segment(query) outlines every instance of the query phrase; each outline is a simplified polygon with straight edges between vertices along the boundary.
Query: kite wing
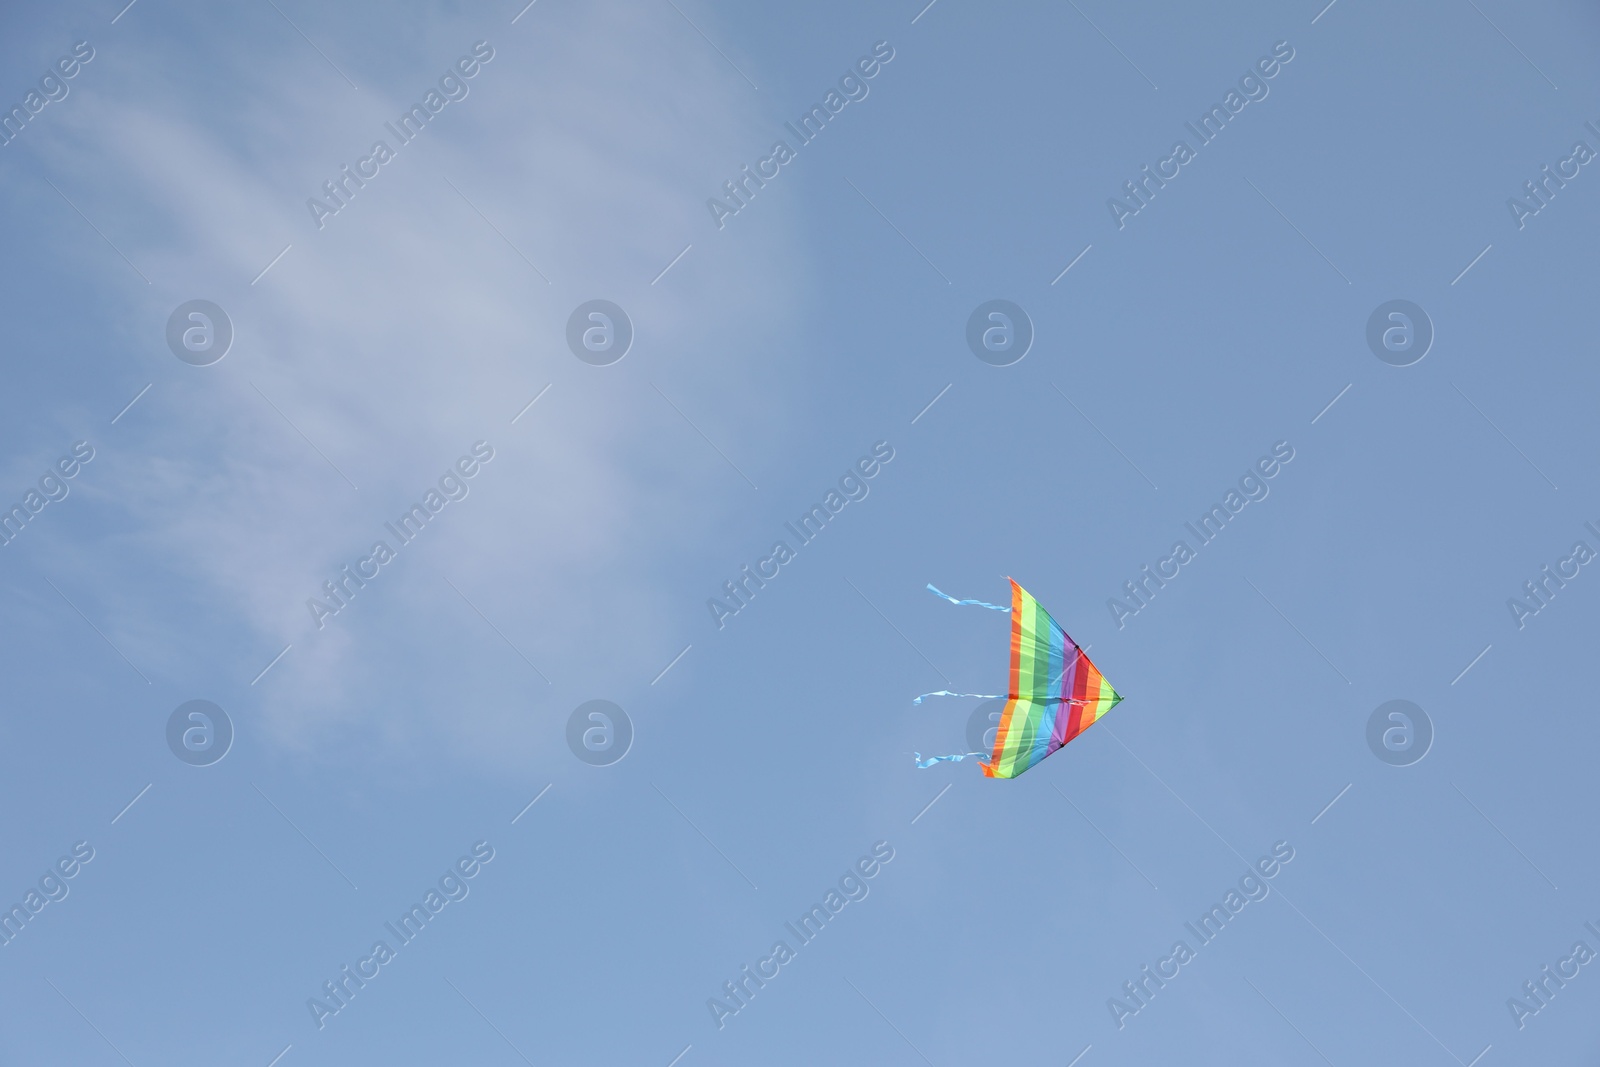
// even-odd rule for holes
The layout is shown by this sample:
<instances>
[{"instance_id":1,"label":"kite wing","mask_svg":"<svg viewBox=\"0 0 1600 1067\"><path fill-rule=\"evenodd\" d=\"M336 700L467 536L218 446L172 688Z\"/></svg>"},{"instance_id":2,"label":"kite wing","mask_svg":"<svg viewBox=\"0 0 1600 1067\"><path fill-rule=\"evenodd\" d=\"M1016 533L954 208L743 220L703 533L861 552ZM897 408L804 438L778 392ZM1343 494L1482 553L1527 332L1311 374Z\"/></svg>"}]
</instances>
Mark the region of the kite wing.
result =
<instances>
[{"instance_id":1,"label":"kite wing","mask_svg":"<svg viewBox=\"0 0 1600 1067\"><path fill-rule=\"evenodd\" d=\"M1122 699L1089 659L1032 595L1012 580L1010 678L1007 701L1002 712L989 762L979 764L986 777L1012 778L1033 767L1104 716Z\"/></svg>"}]
</instances>

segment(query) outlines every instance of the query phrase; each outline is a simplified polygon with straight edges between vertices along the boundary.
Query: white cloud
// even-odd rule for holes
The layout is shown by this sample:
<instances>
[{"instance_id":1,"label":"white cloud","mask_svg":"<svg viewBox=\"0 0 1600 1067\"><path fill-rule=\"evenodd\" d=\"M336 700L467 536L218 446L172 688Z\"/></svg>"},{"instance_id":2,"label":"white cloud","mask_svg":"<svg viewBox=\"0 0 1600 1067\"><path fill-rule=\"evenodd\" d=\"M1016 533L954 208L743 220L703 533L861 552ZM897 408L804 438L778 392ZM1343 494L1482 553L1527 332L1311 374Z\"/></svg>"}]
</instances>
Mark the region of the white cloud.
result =
<instances>
[{"instance_id":1,"label":"white cloud","mask_svg":"<svg viewBox=\"0 0 1600 1067\"><path fill-rule=\"evenodd\" d=\"M652 578L750 493L649 386L656 381L756 466L784 420L781 394L737 411L730 398L763 393L759 342L787 331L804 271L797 240L781 224L764 233L759 272L708 222L704 176L772 138L753 91L707 48L669 46L685 30L670 6L638 5L550 13L545 24L477 30L436 26L427 63L390 80L424 90L477 37L497 48L463 100L451 104L319 233L303 203L326 178L364 153L408 100L335 83L322 60L293 42L263 56L256 42L231 44L254 85L278 86L269 99L207 95L192 81L151 82L149 56L123 70L107 58L58 137L40 145L47 170L83 190L80 202L155 283L129 304L120 261L95 266L157 384L118 438L107 440L101 485L127 513L127 528L104 537L115 558L90 561L114 641L148 670L182 681L206 620L229 629L231 671L246 680L291 640L296 648L260 686L268 733L296 748L329 731L446 734L482 755L484 720L497 718L507 743L526 736L527 721L505 713L523 667L469 610L471 633L453 627L467 609L440 577L452 579L558 683L552 693L606 672L638 676L695 616L694 605L665 600ZM360 555L477 438L490 439L500 454L345 614L317 633L304 604L324 579ZM239 335L228 358L210 368L187 368L163 352L159 332L172 306L201 295L229 309ZM593 295L622 302L637 324L634 351L612 369L581 365L561 342L567 313ZM478 645L496 677L465 688L447 668L459 645ZM707 315L751 344L737 351L703 343ZM553 283L547 284L442 180L447 176ZM258 388L356 484L350 487L260 396ZM469 689L488 703L470 728L458 697ZM655 288L648 283L690 240L696 248ZM554 388L513 428L508 419L548 381ZM247 282L288 242L294 249L254 288Z\"/></svg>"}]
</instances>

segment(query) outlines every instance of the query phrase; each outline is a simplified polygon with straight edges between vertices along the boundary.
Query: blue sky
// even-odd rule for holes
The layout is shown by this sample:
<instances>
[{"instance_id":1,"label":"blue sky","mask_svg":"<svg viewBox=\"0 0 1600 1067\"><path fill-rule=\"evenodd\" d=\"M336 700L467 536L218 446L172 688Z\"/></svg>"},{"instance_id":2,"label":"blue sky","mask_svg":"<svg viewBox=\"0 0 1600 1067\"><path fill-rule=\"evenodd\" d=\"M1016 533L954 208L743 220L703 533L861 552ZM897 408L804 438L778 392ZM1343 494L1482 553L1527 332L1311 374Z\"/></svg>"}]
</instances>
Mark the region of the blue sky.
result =
<instances>
[{"instance_id":1,"label":"blue sky","mask_svg":"<svg viewBox=\"0 0 1600 1067\"><path fill-rule=\"evenodd\" d=\"M1600 136L1599 18L1580 3L1115 5L821 4L788 9L662 0L610 4L209 5L146 0L17 10L0 39L0 103L19 106L78 41L94 51L0 152L6 234L0 499L16 504L81 441L94 452L0 552L7 612L0 903L37 907L0 954L0 1061L99 1063L811 1063L1321 1063L1589 1063L1600 1040L1587 964L1541 1006L1523 987L1600 940L1600 863L1585 845L1595 729L1585 713L1600 606L1587 565L1520 627L1506 602L1596 534L1590 245L1600 210L1587 163L1520 225L1507 200ZM911 753L961 752L971 700L909 702L930 689L995 692L1006 683L1006 618L928 594L1003 600L1009 574L1038 596L1126 697L1112 716L1019 780L989 781L969 762L917 771ZM721 629L706 604L882 441L894 458ZM1121 628L1107 604L1282 441L1294 459ZM494 456L321 627L306 605L476 447ZM1276 48L1290 60L1121 228L1108 204ZM320 226L307 204L478 45L466 87ZM992 298L1022 306L1036 334L1025 359L995 368L966 348L967 316ZM1420 305L1436 334L1423 360L1396 368L1367 348L1368 316L1396 298ZM597 298L623 307L635 334L623 360L595 367L567 348L568 316ZM168 316L197 298L224 308L235 336L222 360L194 367L167 348ZM591 699L620 705L634 732L624 759L593 767L568 748L568 716ZM1420 761L1394 767L1367 747L1368 717L1397 698L1423 708L1435 736ZM195 767L168 748L168 718L192 699L220 705L234 730L224 759ZM1209 945L1187 931L1274 847L1294 854ZM809 145L786 131L876 46L891 57ZM797 154L721 228L706 202L782 138ZM809 944L787 931L877 847L874 871ZM795 954L732 1016L707 1006L782 939ZM1183 939L1196 954L1142 1006L1122 991ZM434 888L438 909L408 945L387 930ZM323 991L344 966L379 968L341 1007Z\"/></svg>"}]
</instances>

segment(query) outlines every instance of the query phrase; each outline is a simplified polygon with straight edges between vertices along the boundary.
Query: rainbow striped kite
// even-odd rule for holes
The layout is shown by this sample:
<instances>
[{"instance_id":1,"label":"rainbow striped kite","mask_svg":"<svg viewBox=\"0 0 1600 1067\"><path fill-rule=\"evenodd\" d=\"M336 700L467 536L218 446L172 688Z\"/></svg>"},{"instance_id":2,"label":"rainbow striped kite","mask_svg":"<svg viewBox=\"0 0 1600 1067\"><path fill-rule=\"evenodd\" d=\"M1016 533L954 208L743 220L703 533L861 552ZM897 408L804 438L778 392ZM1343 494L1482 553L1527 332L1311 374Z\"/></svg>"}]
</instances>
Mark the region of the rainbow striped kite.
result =
<instances>
[{"instance_id":1,"label":"rainbow striped kite","mask_svg":"<svg viewBox=\"0 0 1600 1067\"><path fill-rule=\"evenodd\" d=\"M1098 721L1122 700L1090 660L1033 596L1011 579L1012 600L1011 619L1010 681L992 751L923 758L917 753L917 766L925 768L942 761L958 761L972 755L989 757L979 765L987 777L1014 778L1034 766ZM1005 611L1001 606L950 597L929 584L929 590L951 602ZM913 703L921 703L925 696L989 696L941 692L917 697Z\"/></svg>"}]
</instances>

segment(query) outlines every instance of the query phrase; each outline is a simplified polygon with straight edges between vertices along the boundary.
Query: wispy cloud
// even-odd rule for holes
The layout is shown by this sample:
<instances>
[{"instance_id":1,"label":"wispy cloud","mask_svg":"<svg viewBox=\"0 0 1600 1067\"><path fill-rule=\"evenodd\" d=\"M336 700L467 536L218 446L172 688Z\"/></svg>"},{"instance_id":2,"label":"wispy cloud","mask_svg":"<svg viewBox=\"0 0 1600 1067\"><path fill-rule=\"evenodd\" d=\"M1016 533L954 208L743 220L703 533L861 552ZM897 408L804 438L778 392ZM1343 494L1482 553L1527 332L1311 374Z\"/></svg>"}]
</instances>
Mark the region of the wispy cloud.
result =
<instances>
[{"instance_id":1,"label":"wispy cloud","mask_svg":"<svg viewBox=\"0 0 1600 1067\"><path fill-rule=\"evenodd\" d=\"M474 683L469 663L509 654L443 579L457 582L533 661L552 665L555 700L604 671L649 681L698 616L660 590L663 561L692 543L749 491L687 439L646 383L653 374L715 416L718 438L751 435L757 455L784 419L781 397L757 412L728 398L762 392L752 361L703 343L687 308L714 302L747 330L778 330L793 308L785 270L744 271L732 255L697 257L652 286L662 264L704 229L703 173L766 129L745 85L714 56L663 55L654 39L677 15L645 4L607 14L537 9L513 31L496 23L429 33L432 40L489 40L498 52L445 122L428 129L322 232L304 205L339 164L367 151L372 138L457 56L453 51L373 70L337 51L362 89L354 95L296 40L282 40L268 71L259 55L240 65L280 87L269 106L251 103L247 84L209 94L175 62L167 85L149 80L155 61L124 70L107 61L56 138L36 144L39 173L60 179L151 274L150 292L133 293L91 246L71 250L156 387L105 443L98 491L116 522L78 531L82 576L110 636L155 675L183 680L195 657L231 664L243 687L287 643L295 650L253 689L268 737L306 751L330 735L449 736L464 749L514 759L517 745L485 745L484 722L525 744L530 724L514 670ZM365 597L371 602L317 630L304 603L326 577L358 555L473 439L498 449L453 521L428 531ZM572 307L598 295L622 303L639 329L637 351L613 368L587 367L565 350L562 330ZM224 306L236 327L232 352L208 369L183 366L160 348L160 327L173 306L201 295ZM554 392L514 427L507 422L521 401L553 381ZM763 247L763 260L805 269L795 248ZM563 43L531 58L532 25ZM291 241L295 250L254 286L263 264ZM109 172L121 180L75 185L74 174ZM513 249L524 250L551 280L535 278ZM595 70L594 55L610 56L616 70ZM444 176L472 193L466 205ZM482 714L463 716L464 693Z\"/></svg>"}]
</instances>

